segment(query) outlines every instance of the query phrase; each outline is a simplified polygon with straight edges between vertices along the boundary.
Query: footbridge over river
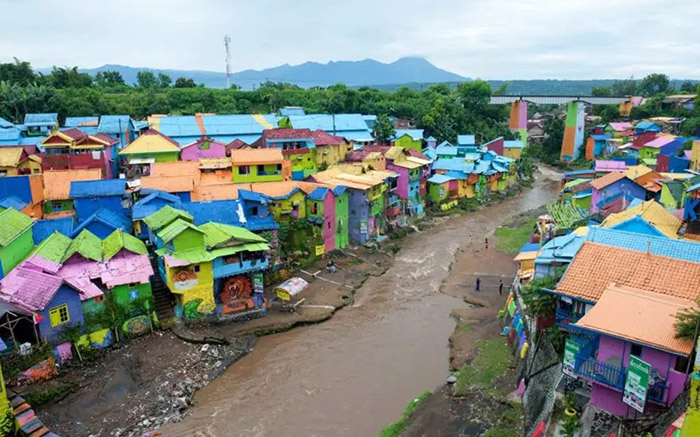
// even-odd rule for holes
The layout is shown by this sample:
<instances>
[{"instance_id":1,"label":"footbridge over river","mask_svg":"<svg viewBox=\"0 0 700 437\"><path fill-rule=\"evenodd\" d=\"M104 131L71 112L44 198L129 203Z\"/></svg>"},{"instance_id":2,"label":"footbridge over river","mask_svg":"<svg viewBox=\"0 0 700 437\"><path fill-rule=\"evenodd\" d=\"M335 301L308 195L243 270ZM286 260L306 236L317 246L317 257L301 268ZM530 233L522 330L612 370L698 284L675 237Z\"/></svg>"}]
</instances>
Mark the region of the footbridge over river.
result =
<instances>
[{"instance_id":1,"label":"footbridge over river","mask_svg":"<svg viewBox=\"0 0 700 437\"><path fill-rule=\"evenodd\" d=\"M511 105L509 124L511 131L516 132L526 145L527 143L527 103L555 105L567 105L567 113L560 157L562 161L572 161L578 158L584 138L584 105L620 105L621 111L628 114L632 104L632 97L609 97L583 96L524 95L520 96L491 96L490 104Z\"/></svg>"}]
</instances>

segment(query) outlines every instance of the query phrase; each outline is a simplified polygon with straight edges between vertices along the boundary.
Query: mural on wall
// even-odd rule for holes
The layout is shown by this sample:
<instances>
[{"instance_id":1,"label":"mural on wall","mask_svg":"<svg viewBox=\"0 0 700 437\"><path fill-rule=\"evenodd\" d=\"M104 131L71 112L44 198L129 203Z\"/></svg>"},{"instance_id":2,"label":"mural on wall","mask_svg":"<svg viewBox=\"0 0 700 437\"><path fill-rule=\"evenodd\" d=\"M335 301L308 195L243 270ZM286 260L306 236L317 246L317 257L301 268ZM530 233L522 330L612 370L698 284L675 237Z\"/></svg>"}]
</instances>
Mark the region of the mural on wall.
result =
<instances>
[{"instance_id":1,"label":"mural on wall","mask_svg":"<svg viewBox=\"0 0 700 437\"><path fill-rule=\"evenodd\" d=\"M198 284L198 279L197 274L194 270L184 269L175 270L172 277L173 285L176 290L184 290L192 287Z\"/></svg>"},{"instance_id":2,"label":"mural on wall","mask_svg":"<svg viewBox=\"0 0 700 437\"><path fill-rule=\"evenodd\" d=\"M198 310L199 305L202 303L203 299L197 298L199 299L194 299L184 304L184 315L186 319L198 319L204 316L204 314L200 313Z\"/></svg>"},{"instance_id":3,"label":"mural on wall","mask_svg":"<svg viewBox=\"0 0 700 437\"><path fill-rule=\"evenodd\" d=\"M253 286L250 279L244 275L237 275L227 279L223 285L220 293L220 297L223 307L223 312L228 313L237 312L253 308L254 304L251 295L253 291Z\"/></svg>"},{"instance_id":4,"label":"mural on wall","mask_svg":"<svg viewBox=\"0 0 700 437\"><path fill-rule=\"evenodd\" d=\"M138 315L140 316L133 317L125 321L122 326L122 330L126 335L131 336L139 336L148 333L150 326L150 321L148 315Z\"/></svg>"}]
</instances>

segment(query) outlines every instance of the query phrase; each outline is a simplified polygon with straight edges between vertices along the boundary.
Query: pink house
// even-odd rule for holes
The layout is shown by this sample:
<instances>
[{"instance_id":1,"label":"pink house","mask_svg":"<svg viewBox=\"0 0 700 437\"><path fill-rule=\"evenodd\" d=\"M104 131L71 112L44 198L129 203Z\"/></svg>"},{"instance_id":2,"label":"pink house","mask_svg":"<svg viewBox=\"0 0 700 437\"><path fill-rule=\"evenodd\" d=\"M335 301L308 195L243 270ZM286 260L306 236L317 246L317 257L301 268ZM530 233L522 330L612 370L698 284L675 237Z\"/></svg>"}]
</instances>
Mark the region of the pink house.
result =
<instances>
[{"instance_id":1,"label":"pink house","mask_svg":"<svg viewBox=\"0 0 700 437\"><path fill-rule=\"evenodd\" d=\"M307 195L308 211L308 218L311 220L322 220L321 224L325 251L328 252L335 250L336 220L336 205L335 196L332 190L326 187L317 187Z\"/></svg>"},{"instance_id":2,"label":"pink house","mask_svg":"<svg viewBox=\"0 0 700 437\"><path fill-rule=\"evenodd\" d=\"M203 137L192 143L182 147L181 158L182 161L197 161L203 158L219 158L226 157L226 145L206 137Z\"/></svg>"}]
</instances>

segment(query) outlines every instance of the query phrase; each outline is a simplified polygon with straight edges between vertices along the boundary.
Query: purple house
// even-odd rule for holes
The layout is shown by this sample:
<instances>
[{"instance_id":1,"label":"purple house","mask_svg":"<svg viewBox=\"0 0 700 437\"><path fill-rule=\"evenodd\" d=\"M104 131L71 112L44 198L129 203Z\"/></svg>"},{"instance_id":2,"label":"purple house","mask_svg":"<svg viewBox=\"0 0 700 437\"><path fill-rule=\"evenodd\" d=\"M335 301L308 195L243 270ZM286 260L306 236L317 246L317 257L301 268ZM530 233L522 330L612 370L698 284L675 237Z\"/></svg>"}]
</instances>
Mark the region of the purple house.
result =
<instances>
[{"instance_id":1,"label":"purple house","mask_svg":"<svg viewBox=\"0 0 700 437\"><path fill-rule=\"evenodd\" d=\"M634 199L646 200L646 190L631 179L626 176L624 172L612 172L591 182L592 191L591 206L591 214L600 213L604 216L621 211Z\"/></svg>"},{"instance_id":2,"label":"purple house","mask_svg":"<svg viewBox=\"0 0 700 437\"><path fill-rule=\"evenodd\" d=\"M182 147L181 156L181 161L197 161L203 158L222 158L226 157L226 145L217 141L211 139L207 137L203 137L198 140Z\"/></svg>"}]
</instances>

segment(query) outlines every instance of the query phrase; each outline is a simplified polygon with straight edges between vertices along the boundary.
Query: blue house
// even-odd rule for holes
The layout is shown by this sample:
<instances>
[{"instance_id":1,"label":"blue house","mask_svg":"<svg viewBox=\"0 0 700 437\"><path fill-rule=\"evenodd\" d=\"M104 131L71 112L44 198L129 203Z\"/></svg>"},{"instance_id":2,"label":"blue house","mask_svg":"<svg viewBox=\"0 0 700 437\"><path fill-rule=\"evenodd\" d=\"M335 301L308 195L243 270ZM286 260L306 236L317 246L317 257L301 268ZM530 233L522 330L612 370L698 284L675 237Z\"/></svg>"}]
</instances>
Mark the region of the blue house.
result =
<instances>
[{"instance_id":1,"label":"blue house","mask_svg":"<svg viewBox=\"0 0 700 437\"><path fill-rule=\"evenodd\" d=\"M50 219L45 219L36 221L33 227L33 240L35 245L38 245L55 232L57 232L68 237L72 235L75 224L75 220L73 216L67 216L65 217Z\"/></svg>"},{"instance_id":2,"label":"blue house","mask_svg":"<svg viewBox=\"0 0 700 437\"><path fill-rule=\"evenodd\" d=\"M117 162L117 152L137 138L137 130L132 119L129 115L101 115L97 129L97 133L104 133L119 140L119 146L113 148L113 162Z\"/></svg>"},{"instance_id":3,"label":"blue house","mask_svg":"<svg viewBox=\"0 0 700 437\"><path fill-rule=\"evenodd\" d=\"M25 115L24 122L23 124L26 128L26 132L27 136L45 136L52 132L58 128L58 113L30 113Z\"/></svg>"},{"instance_id":4,"label":"blue house","mask_svg":"<svg viewBox=\"0 0 700 437\"><path fill-rule=\"evenodd\" d=\"M543 245L538 255L535 259L535 278L554 275L557 269L569 265L572 260L581 247L586 237L572 232L566 235L553 238Z\"/></svg>"},{"instance_id":5,"label":"blue house","mask_svg":"<svg viewBox=\"0 0 700 437\"><path fill-rule=\"evenodd\" d=\"M612 136L608 134L594 134L590 137L594 140L593 151L593 157L597 157L602 155L606 147L607 142Z\"/></svg>"},{"instance_id":6,"label":"blue house","mask_svg":"<svg viewBox=\"0 0 700 437\"><path fill-rule=\"evenodd\" d=\"M636 136L649 132L661 132L661 127L654 123L650 121L641 121L634 126Z\"/></svg>"},{"instance_id":7,"label":"blue house","mask_svg":"<svg viewBox=\"0 0 700 437\"><path fill-rule=\"evenodd\" d=\"M275 230L279 228L268 206L270 202L269 197L263 194L246 190L239 190L238 194L240 203L242 204L246 221L242 225L247 229L256 232Z\"/></svg>"},{"instance_id":8,"label":"blue house","mask_svg":"<svg viewBox=\"0 0 700 437\"><path fill-rule=\"evenodd\" d=\"M104 239L118 229L130 234L132 229L132 221L124 215L105 208L100 208L83 221L79 223L70 236L74 238L84 229L86 229L101 239Z\"/></svg>"},{"instance_id":9,"label":"blue house","mask_svg":"<svg viewBox=\"0 0 700 437\"><path fill-rule=\"evenodd\" d=\"M144 239L148 238L148 228L143 220L150 215L158 211L166 205L175 208L180 208L182 202L178 196L161 191L156 190L142 189L140 193L142 197L133 205L132 212L132 217L134 233L137 237Z\"/></svg>"},{"instance_id":10,"label":"blue house","mask_svg":"<svg viewBox=\"0 0 700 437\"><path fill-rule=\"evenodd\" d=\"M126 215L122 202L126 188L125 180L121 179L104 179L106 180L82 181L75 181L71 182L70 197L74 202L77 220L81 222L85 220L100 209L108 209L120 215Z\"/></svg>"},{"instance_id":11,"label":"blue house","mask_svg":"<svg viewBox=\"0 0 700 437\"><path fill-rule=\"evenodd\" d=\"M246 219L242 205L236 200L216 200L214 201L192 202L183 202L178 208L187 212L194 218L194 224L198 226L210 222L220 223L232 226L242 227Z\"/></svg>"}]
</instances>

